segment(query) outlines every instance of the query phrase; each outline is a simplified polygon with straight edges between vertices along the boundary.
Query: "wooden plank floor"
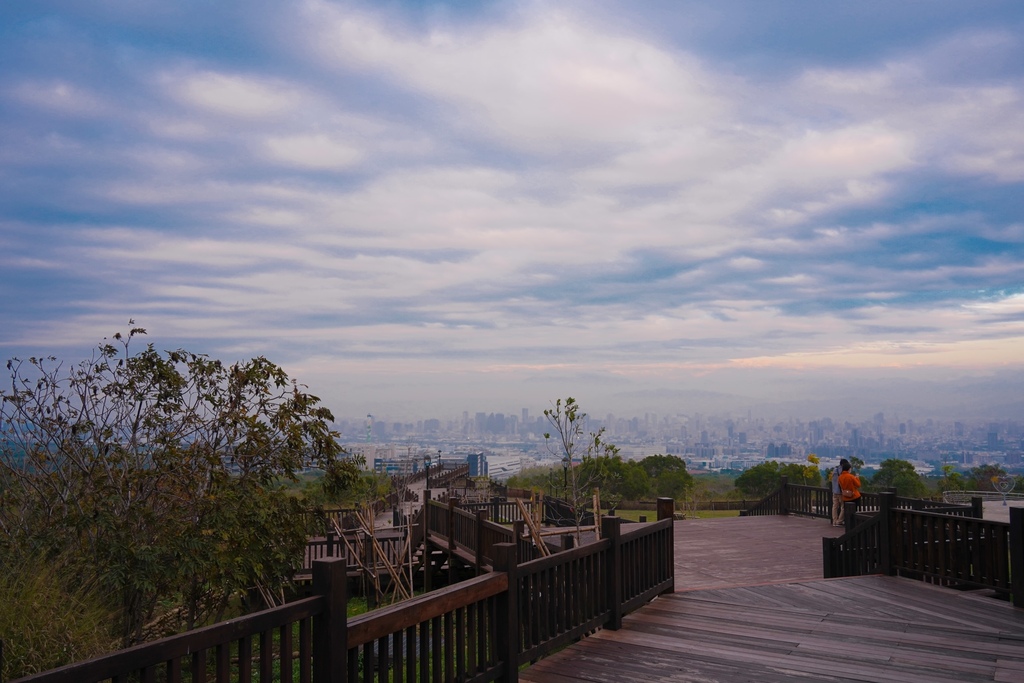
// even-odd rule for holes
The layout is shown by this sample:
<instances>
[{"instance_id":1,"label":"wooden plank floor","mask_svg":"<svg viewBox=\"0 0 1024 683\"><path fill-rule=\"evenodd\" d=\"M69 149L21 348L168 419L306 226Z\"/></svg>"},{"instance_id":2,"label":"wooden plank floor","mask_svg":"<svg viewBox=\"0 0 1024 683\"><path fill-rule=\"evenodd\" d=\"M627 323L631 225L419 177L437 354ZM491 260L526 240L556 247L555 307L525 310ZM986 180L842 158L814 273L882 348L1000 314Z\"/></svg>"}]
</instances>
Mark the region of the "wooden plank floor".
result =
<instances>
[{"instance_id":1,"label":"wooden plank floor","mask_svg":"<svg viewBox=\"0 0 1024 683\"><path fill-rule=\"evenodd\" d=\"M757 516L677 521L674 526L676 590L819 578L823 577L822 536L840 536L844 529L832 527L827 520L793 516Z\"/></svg>"},{"instance_id":2,"label":"wooden plank floor","mask_svg":"<svg viewBox=\"0 0 1024 683\"><path fill-rule=\"evenodd\" d=\"M544 683L694 681L710 682L869 681L900 683L941 683L947 681L979 681L1024 682L1024 611L984 594L960 592L901 578L873 576L831 580L781 576L786 573L815 574L815 570L794 560L803 533L818 551L804 554L816 562L816 577L820 577L821 537L834 531L826 522L788 517L730 527L724 524L704 525L715 540L761 538L772 531L771 520L777 520L776 534L784 551L777 559L748 543L745 550L726 552L732 565L746 553L757 557L759 572L738 568L731 586L721 558L706 556L699 562L685 540L700 534L685 521L676 524L677 593L664 596L625 618L622 630L599 632L525 669L519 676L524 683ZM686 590L686 584L707 583L706 587Z\"/></svg>"}]
</instances>

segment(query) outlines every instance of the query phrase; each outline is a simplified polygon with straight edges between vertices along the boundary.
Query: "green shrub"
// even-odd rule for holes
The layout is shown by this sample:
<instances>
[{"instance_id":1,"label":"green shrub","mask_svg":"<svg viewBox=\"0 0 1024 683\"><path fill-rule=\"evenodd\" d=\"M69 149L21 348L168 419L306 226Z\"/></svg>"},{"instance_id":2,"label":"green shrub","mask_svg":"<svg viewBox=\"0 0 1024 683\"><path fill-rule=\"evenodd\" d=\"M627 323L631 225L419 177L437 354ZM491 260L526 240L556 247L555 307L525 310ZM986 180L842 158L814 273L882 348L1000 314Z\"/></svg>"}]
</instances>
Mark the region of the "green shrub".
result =
<instances>
[{"instance_id":1,"label":"green shrub","mask_svg":"<svg viewBox=\"0 0 1024 683\"><path fill-rule=\"evenodd\" d=\"M113 612L94 589L82 584L80 578L50 560L36 557L22 561L9 557L0 561L0 639L3 643L3 669L0 680L10 680L109 652L116 647L116 638L110 633L110 625L117 623Z\"/></svg>"}]
</instances>

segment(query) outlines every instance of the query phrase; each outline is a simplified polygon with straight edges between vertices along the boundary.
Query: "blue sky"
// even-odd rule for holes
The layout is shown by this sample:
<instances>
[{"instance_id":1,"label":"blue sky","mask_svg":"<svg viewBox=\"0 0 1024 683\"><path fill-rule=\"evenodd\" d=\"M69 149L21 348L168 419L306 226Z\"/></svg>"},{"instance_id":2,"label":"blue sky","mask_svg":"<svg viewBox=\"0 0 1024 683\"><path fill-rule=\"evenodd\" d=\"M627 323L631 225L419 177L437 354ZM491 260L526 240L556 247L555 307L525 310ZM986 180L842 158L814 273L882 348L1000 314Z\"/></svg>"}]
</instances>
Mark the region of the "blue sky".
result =
<instances>
[{"instance_id":1,"label":"blue sky","mask_svg":"<svg viewBox=\"0 0 1024 683\"><path fill-rule=\"evenodd\" d=\"M747 411L864 413L1021 415L1024 357L1024 4L1018 2L478 2L126 2L111 1L0 4L0 350L5 357L48 354L78 359L133 317L159 348L186 347L227 361L265 354L313 389L340 415L437 416L458 412L538 410L571 394L593 413Z\"/></svg>"}]
</instances>

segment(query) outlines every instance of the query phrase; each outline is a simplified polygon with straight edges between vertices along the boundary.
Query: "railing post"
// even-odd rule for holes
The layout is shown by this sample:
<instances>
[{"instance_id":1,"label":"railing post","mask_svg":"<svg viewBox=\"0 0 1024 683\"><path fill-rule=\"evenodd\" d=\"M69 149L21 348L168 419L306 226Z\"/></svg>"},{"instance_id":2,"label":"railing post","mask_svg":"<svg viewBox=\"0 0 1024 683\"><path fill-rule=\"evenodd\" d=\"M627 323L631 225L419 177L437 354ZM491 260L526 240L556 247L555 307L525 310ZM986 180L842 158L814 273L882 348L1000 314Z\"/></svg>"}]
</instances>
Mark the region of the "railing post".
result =
<instances>
[{"instance_id":1,"label":"railing post","mask_svg":"<svg viewBox=\"0 0 1024 683\"><path fill-rule=\"evenodd\" d=\"M822 537L823 569L823 579L836 578L834 573L833 560L833 555L835 544L835 539L828 537Z\"/></svg>"},{"instance_id":2,"label":"railing post","mask_svg":"<svg viewBox=\"0 0 1024 683\"><path fill-rule=\"evenodd\" d=\"M514 542L518 545L523 536L525 527L525 522L522 520L516 520L512 525Z\"/></svg>"},{"instance_id":3,"label":"railing post","mask_svg":"<svg viewBox=\"0 0 1024 683\"><path fill-rule=\"evenodd\" d=\"M789 499L788 476L783 475L780 480L780 514L789 515Z\"/></svg>"},{"instance_id":4,"label":"railing post","mask_svg":"<svg viewBox=\"0 0 1024 683\"><path fill-rule=\"evenodd\" d=\"M347 619L346 564L342 558L331 558L313 561L312 566L312 590L314 594L324 596L326 605L323 613L314 616L312 627L313 643L313 683L347 683Z\"/></svg>"},{"instance_id":5,"label":"railing post","mask_svg":"<svg viewBox=\"0 0 1024 683\"><path fill-rule=\"evenodd\" d=\"M334 551L336 540L336 534L332 531L328 531L326 537L326 557L334 557Z\"/></svg>"},{"instance_id":6,"label":"railing post","mask_svg":"<svg viewBox=\"0 0 1024 683\"><path fill-rule=\"evenodd\" d=\"M666 591L666 593L671 593L675 592L674 574L675 563L674 546L674 520L667 534L667 546L664 550L667 554L667 561L671 569L669 573L672 578L671 585ZM657 518L659 522L665 519L675 519L674 503L674 499L666 497L658 497L656 505Z\"/></svg>"},{"instance_id":7,"label":"railing post","mask_svg":"<svg viewBox=\"0 0 1024 683\"><path fill-rule=\"evenodd\" d=\"M447 524L448 528L447 545L449 552L454 552L456 546L455 541L456 528L455 519L455 500L450 498L447 502Z\"/></svg>"},{"instance_id":8,"label":"railing post","mask_svg":"<svg viewBox=\"0 0 1024 683\"><path fill-rule=\"evenodd\" d=\"M484 523L488 518L488 514L486 510L477 510L476 515L475 561L476 575L480 575L484 573L483 564L484 566L484 552L483 548L484 528Z\"/></svg>"},{"instance_id":9,"label":"railing post","mask_svg":"<svg viewBox=\"0 0 1024 683\"><path fill-rule=\"evenodd\" d=\"M368 610L376 609L379 603L379 597L377 589L378 584L377 569L377 559L373 544L373 537L368 535L363 538L363 567L365 567L364 580L364 594L366 597Z\"/></svg>"},{"instance_id":10,"label":"railing post","mask_svg":"<svg viewBox=\"0 0 1024 683\"><path fill-rule=\"evenodd\" d=\"M424 581L423 585L425 593L433 590L433 567L431 547L429 539L429 527L430 503L429 492L425 491L425 498L423 503L421 519L422 530Z\"/></svg>"},{"instance_id":11,"label":"railing post","mask_svg":"<svg viewBox=\"0 0 1024 683\"><path fill-rule=\"evenodd\" d=\"M842 503L843 507L844 533L847 533L853 530L856 525L857 503L854 501L846 501Z\"/></svg>"},{"instance_id":12,"label":"railing post","mask_svg":"<svg viewBox=\"0 0 1024 683\"><path fill-rule=\"evenodd\" d=\"M508 587L505 600L498 600L496 620L497 628L495 648L499 661L504 662L504 675L499 679L504 683L518 683L518 675L520 639L519 618L519 593L517 543L495 545L495 571L507 573Z\"/></svg>"},{"instance_id":13,"label":"railing post","mask_svg":"<svg viewBox=\"0 0 1024 683\"><path fill-rule=\"evenodd\" d=\"M892 510L896 494L891 491L886 491L879 494L879 510L878 514L880 518L879 537L879 553L880 570L883 576L892 576L892 557L893 553L892 542Z\"/></svg>"},{"instance_id":14,"label":"railing post","mask_svg":"<svg viewBox=\"0 0 1024 683\"><path fill-rule=\"evenodd\" d=\"M1018 608L1024 608L1024 508L1011 507L1009 511L1010 515L1009 542L1011 589L1011 596L1013 605Z\"/></svg>"},{"instance_id":15,"label":"railing post","mask_svg":"<svg viewBox=\"0 0 1024 683\"><path fill-rule=\"evenodd\" d=\"M455 514L456 502L453 498L449 498L447 502L448 530L447 548L448 554L448 564L449 568L448 577L449 585L455 581L455 559L456 543L455 539L456 531L456 516Z\"/></svg>"},{"instance_id":16,"label":"railing post","mask_svg":"<svg viewBox=\"0 0 1024 683\"><path fill-rule=\"evenodd\" d=\"M610 630L617 630L621 628L623 615L622 584L622 559L620 542L621 518L613 517L603 517L601 527L602 537L610 542L605 575L608 582L606 588L610 608L609 623L605 626Z\"/></svg>"},{"instance_id":17,"label":"railing post","mask_svg":"<svg viewBox=\"0 0 1024 683\"><path fill-rule=\"evenodd\" d=\"M972 517L979 519L984 519L984 508L983 499L979 496L971 497Z\"/></svg>"},{"instance_id":18,"label":"railing post","mask_svg":"<svg viewBox=\"0 0 1024 683\"><path fill-rule=\"evenodd\" d=\"M656 512L658 521L669 518L674 519L674 501L672 498L664 497L658 497L656 504Z\"/></svg>"}]
</instances>

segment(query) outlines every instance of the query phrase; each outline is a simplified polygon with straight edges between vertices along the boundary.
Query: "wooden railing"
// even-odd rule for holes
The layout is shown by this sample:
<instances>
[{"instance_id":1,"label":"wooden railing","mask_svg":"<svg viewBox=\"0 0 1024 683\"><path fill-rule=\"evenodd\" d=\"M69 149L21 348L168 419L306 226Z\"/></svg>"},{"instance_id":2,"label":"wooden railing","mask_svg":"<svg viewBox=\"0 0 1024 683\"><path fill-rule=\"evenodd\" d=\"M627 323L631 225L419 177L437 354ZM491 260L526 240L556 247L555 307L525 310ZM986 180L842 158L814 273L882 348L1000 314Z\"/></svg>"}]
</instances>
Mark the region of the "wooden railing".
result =
<instances>
[{"instance_id":1,"label":"wooden railing","mask_svg":"<svg viewBox=\"0 0 1024 683\"><path fill-rule=\"evenodd\" d=\"M345 564L341 559L317 561L314 567L312 596L278 607L141 645L20 679L15 683L59 683L137 680L146 681L164 680L175 683L186 677L192 681L252 681L254 668L260 681L289 680L311 681L311 674L328 669L332 633L338 614L344 615ZM323 680L317 675L312 680Z\"/></svg>"},{"instance_id":2,"label":"wooden railing","mask_svg":"<svg viewBox=\"0 0 1024 683\"><path fill-rule=\"evenodd\" d=\"M459 507L467 511L474 513L481 511L486 512L488 519L498 524L509 524L523 520L522 511L517 500L496 497L487 502L460 503ZM535 500L521 500L522 504L529 514L533 514L539 503Z\"/></svg>"},{"instance_id":3,"label":"wooden railing","mask_svg":"<svg viewBox=\"0 0 1024 683\"><path fill-rule=\"evenodd\" d=\"M740 516L749 516L793 514L829 519L831 515L832 503L832 493L830 488L791 484L785 475L779 488L748 509L740 511ZM972 499L972 505L958 505L929 500L895 496L895 488L884 492L862 492L857 508L860 513L873 513L879 510L882 495L893 495L892 507L903 509L938 512L966 516L982 517L982 500Z\"/></svg>"},{"instance_id":4,"label":"wooden railing","mask_svg":"<svg viewBox=\"0 0 1024 683\"><path fill-rule=\"evenodd\" d=\"M890 493L878 494L878 511L871 516L856 514L857 521L839 538L823 538L824 578L876 574L906 576L945 586L987 588L1011 598L1015 606L1024 607L1024 508L1010 508L1010 523L990 521L964 515L962 505L951 514L897 507L897 497Z\"/></svg>"},{"instance_id":5,"label":"wooden railing","mask_svg":"<svg viewBox=\"0 0 1024 683\"><path fill-rule=\"evenodd\" d=\"M377 565L381 552L392 565L401 565L406 561L402 553L405 549L405 530L390 530L386 533L379 533L374 536L380 551L376 550L367 535L351 531L345 532L345 541L332 531L324 537L313 537L307 543L300 574L307 574L311 571L313 562L320 559L339 557L344 559L351 572L360 565L366 567Z\"/></svg>"},{"instance_id":6,"label":"wooden railing","mask_svg":"<svg viewBox=\"0 0 1024 683\"><path fill-rule=\"evenodd\" d=\"M555 526L570 526L575 525L577 520L571 505L564 500L552 497L545 497L541 500L522 500L522 504L530 515L537 515L538 507L542 523ZM490 502L460 503L460 507L473 512L482 510L487 512L489 519L497 523L508 524L523 520L522 508L515 499L504 499L495 497ZM581 526L592 526L594 522L594 516L592 512L586 510L579 521Z\"/></svg>"},{"instance_id":7,"label":"wooden railing","mask_svg":"<svg viewBox=\"0 0 1024 683\"><path fill-rule=\"evenodd\" d=\"M40 683L138 680L252 681L254 668L260 681L334 683L352 681L517 681L519 667L599 628L618 629L623 615L662 593L674 591L671 514L657 523L632 525L622 534L619 518L605 518L600 541L550 557L519 563L516 543L498 544L495 549L497 571L347 620L346 565L341 558L319 560L313 563L312 596L293 603L22 679L18 683Z\"/></svg>"},{"instance_id":8,"label":"wooden railing","mask_svg":"<svg viewBox=\"0 0 1024 683\"><path fill-rule=\"evenodd\" d=\"M429 473L429 477L424 471L424 478L429 480L430 488L443 488L448 487L451 483L460 478L468 476L470 471L470 464L463 464L450 469L443 469L439 466L431 467Z\"/></svg>"},{"instance_id":9,"label":"wooden railing","mask_svg":"<svg viewBox=\"0 0 1024 683\"><path fill-rule=\"evenodd\" d=\"M443 502L430 500L425 507L424 526L427 540L435 546L458 553L463 560L481 570L489 570L494 567L496 556L495 547L500 544L513 543L517 545L517 556L523 560L531 560L542 555L522 532L522 521L517 521L510 527L490 521L485 510L471 511L458 506L454 500Z\"/></svg>"}]
</instances>

